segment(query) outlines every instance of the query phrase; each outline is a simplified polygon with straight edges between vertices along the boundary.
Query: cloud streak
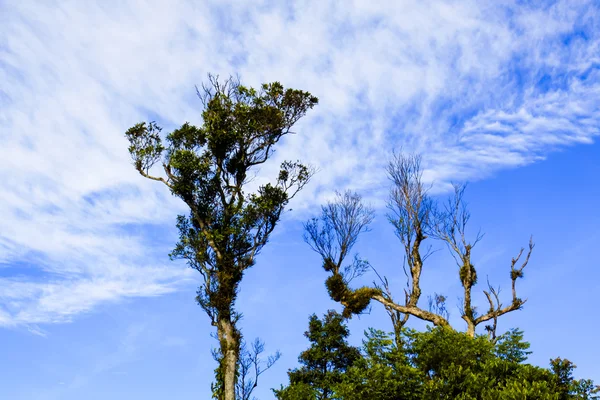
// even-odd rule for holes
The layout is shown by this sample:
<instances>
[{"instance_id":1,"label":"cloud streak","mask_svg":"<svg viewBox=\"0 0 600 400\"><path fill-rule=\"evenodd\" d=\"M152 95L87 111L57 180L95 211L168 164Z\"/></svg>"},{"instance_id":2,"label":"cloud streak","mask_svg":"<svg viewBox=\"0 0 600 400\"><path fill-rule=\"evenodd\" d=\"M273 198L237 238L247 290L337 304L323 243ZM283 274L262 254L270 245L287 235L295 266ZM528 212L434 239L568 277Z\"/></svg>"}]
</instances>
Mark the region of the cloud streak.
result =
<instances>
[{"instance_id":1,"label":"cloud streak","mask_svg":"<svg viewBox=\"0 0 600 400\"><path fill-rule=\"evenodd\" d=\"M353 2L340 9L335 2L296 2L279 5L268 2L110 2L25 2L1 5L3 30L0 34L0 159L0 213L0 325L9 326L65 321L100 304L132 296L153 296L172 291L192 277L187 270L158 261L155 238L131 227L172 228L175 214L186 209L159 185L144 181L131 167L123 132L139 120L155 119L169 129L185 121L200 123L199 106L192 87L203 82L207 72L239 74L249 86L279 79L284 85L310 91L320 97L320 105L295 129L300 133L286 139L273 161L264 167L260 176L272 176L279 161L298 158L313 163L322 171L295 201L294 209L305 210L325 200L336 187L360 190L380 201L387 185L381 170L393 147L423 153L427 179L436 182L438 190L444 190L450 180L482 179L502 169L527 165L564 146L592 143L600 125L600 19L598 6L591 1L560 1L542 8L505 0L489 5L468 1ZM168 231L159 239L174 242L176 237Z\"/></svg>"}]
</instances>

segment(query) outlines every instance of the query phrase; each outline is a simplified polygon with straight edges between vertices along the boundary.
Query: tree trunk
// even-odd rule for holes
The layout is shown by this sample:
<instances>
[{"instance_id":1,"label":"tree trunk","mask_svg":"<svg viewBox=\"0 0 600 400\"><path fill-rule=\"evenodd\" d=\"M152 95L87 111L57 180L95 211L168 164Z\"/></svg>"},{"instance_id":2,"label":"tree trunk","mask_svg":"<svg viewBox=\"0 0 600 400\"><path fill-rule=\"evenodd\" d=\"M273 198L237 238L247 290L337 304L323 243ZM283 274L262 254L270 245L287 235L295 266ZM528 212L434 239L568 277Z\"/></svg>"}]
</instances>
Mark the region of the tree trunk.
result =
<instances>
[{"instance_id":1,"label":"tree trunk","mask_svg":"<svg viewBox=\"0 0 600 400\"><path fill-rule=\"evenodd\" d=\"M476 327L473 321L466 319L465 320L467 323L467 335L474 339L475 336L475 329Z\"/></svg>"},{"instance_id":2,"label":"tree trunk","mask_svg":"<svg viewBox=\"0 0 600 400\"><path fill-rule=\"evenodd\" d=\"M218 400L235 400L236 372L240 349L240 334L230 318L220 318L218 325L218 335L220 343L220 348L222 356L220 363L220 368L222 375L222 390Z\"/></svg>"}]
</instances>

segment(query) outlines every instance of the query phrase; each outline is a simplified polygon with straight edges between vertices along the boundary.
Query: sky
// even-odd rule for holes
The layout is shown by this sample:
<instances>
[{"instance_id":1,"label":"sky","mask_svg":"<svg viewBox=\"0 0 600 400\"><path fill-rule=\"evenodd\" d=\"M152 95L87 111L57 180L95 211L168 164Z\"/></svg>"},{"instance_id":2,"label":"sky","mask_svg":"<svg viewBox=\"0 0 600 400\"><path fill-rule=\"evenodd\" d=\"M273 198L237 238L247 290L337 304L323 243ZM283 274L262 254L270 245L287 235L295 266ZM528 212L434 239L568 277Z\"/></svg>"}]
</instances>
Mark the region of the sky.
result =
<instances>
[{"instance_id":1,"label":"sky","mask_svg":"<svg viewBox=\"0 0 600 400\"><path fill-rule=\"evenodd\" d=\"M357 190L377 211L371 230L361 238L356 250L390 280L397 294L404 286L401 247L384 215L389 186L384 169L394 149L423 155L424 180L432 184L435 197L443 201L452 182L469 182L466 196L472 215L471 228L486 233L472 255L480 275L501 286L508 302L510 260L533 234L536 247L517 290L527 300L524 309L501 318L499 331L518 326L531 344L530 363L547 367L550 357L566 357L578 365L574 376L600 380L596 293L600 292L597 245L600 241L598 201L600 194L600 5L594 1L333 1L62 1L0 0L0 378L0 398L25 400L209 398L215 365L209 349L216 344L208 318L193 300L200 277L182 262L170 262L167 255L177 242L176 217L187 209L162 184L142 178L131 165L124 132L137 122L155 120L168 132L187 121L201 125L201 105L194 90L212 73L225 77L237 74L249 87L273 81L317 95L319 102L280 144L273 159L258 172L262 178L274 177L280 161L301 159L320 170L294 201L252 269L244 277L238 302L245 338L263 338L267 354L280 349L283 357L261 377L255 395L261 399L273 398L271 389L287 382L286 370L297 366L297 355L309 345L303 336L310 315L341 308L327 297L320 260L302 240L302 225L338 190ZM430 259L423 271L423 294L444 293L449 297L452 324L464 330L456 306L460 290L455 263L442 245ZM392 330L385 312L375 303L370 314L350 320L351 343L359 344L366 327ZM474 303L487 307L479 285Z\"/></svg>"}]
</instances>

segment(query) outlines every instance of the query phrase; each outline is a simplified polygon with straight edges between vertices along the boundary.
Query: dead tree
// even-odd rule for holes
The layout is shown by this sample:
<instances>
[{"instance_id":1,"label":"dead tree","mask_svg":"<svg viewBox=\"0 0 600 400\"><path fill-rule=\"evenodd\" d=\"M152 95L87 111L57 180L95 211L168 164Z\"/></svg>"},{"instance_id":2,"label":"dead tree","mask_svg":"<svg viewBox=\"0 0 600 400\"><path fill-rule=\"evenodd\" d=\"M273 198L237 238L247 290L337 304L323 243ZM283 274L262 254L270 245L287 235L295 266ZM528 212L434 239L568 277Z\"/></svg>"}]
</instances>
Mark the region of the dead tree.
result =
<instances>
[{"instance_id":1,"label":"dead tree","mask_svg":"<svg viewBox=\"0 0 600 400\"><path fill-rule=\"evenodd\" d=\"M446 243L459 268L459 276L463 291L461 314L462 319L467 323L467 333L471 336L475 335L476 326L492 319L494 324L485 326L491 337L495 339L497 323L497 318L509 312L521 309L525 301L516 296L516 280L523 277L523 270L528 263L535 244L530 237L529 248L526 256L521 265L516 267L524 251L523 247L517 256L511 260L510 274L512 286L512 298L510 304L503 307L499 298L500 288L496 289L488 283L488 290L483 290L490 305L489 311L482 315L478 315L476 309L472 304L472 289L478 281L477 271L471 260L472 249L484 236L479 232L472 242L467 239L466 230L470 215L463 197L466 185L454 185L454 194L442 211L437 211L431 226L432 237L440 240Z\"/></svg>"},{"instance_id":2,"label":"dead tree","mask_svg":"<svg viewBox=\"0 0 600 400\"><path fill-rule=\"evenodd\" d=\"M450 327L449 314L445 305L446 297L436 293L429 301L429 309L424 309L418 304L422 294L420 282L425 260L432 254L431 246L423 249L425 240L438 240L447 244L459 267L459 276L463 289L461 314L467 325L467 334L474 337L476 325L492 320L492 325L485 326L491 337L495 338L497 318L507 313L521 308L525 301L516 296L516 280L523 277L523 270L527 264L534 246L531 240L525 260L517 267L524 248L511 263L512 302L503 308L499 296L500 291L489 285L484 292L490 304L488 312L479 316L472 304L472 288L477 282L477 272L471 261L471 250L483 236L479 233L471 244L467 239L465 229L470 216L463 201L464 185L455 187L455 193L444 208L439 208L428 194L428 190L422 182L421 160L419 156L396 155L388 165L387 172L392 184L388 205L388 219L401 243L404 254L404 270L407 280L403 304L394 299L386 277L382 277L373 269L379 279L379 283L355 289L350 288L349 283L355 277L363 274L371 267L369 263L355 255L353 261L344 266L346 260L361 233L368 231L374 212L363 204L360 195L348 192L338 195L336 200L322 207L321 215L305 224L305 241L323 258L323 268L331 274L325 283L331 298L344 306L343 315L348 318L365 310L373 299L382 304L390 316L398 339L402 328L411 315L434 325Z\"/></svg>"}]
</instances>

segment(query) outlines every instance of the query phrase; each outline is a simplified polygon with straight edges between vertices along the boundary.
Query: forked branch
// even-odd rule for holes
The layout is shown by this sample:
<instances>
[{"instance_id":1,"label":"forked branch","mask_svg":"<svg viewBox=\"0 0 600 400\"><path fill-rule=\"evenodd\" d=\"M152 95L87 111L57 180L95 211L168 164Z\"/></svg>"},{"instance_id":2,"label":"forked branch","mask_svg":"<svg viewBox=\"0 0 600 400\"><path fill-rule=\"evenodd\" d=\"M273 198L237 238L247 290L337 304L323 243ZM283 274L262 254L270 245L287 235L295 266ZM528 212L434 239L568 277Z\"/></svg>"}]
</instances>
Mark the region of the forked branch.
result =
<instances>
[{"instance_id":1,"label":"forked branch","mask_svg":"<svg viewBox=\"0 0 600 400\"><path fill-rule=\"evenodd\" d=\"M490 303L490 310L485 314L479 317L475 321L475 325L493 319L496 321L498 317L512 311L521 309L524 304L527 300L523 300L517 296L516 287L516 280L523 277L523 269L527 266L534 247L533 239L531 236L529 243L528 253L525 259L519 267L515 267L522 255L525 249L522 248L517 256L511 260L511 274L512 300L510 304L503 308L499 300L499 290L494 290L490 285L489 287L490 292L484 291ZM490 298L494 295L494 299Z\"/></svg>"}]
</instances>

